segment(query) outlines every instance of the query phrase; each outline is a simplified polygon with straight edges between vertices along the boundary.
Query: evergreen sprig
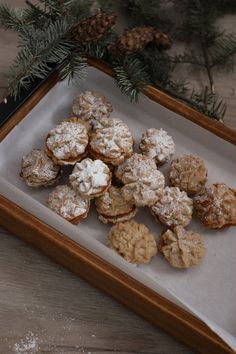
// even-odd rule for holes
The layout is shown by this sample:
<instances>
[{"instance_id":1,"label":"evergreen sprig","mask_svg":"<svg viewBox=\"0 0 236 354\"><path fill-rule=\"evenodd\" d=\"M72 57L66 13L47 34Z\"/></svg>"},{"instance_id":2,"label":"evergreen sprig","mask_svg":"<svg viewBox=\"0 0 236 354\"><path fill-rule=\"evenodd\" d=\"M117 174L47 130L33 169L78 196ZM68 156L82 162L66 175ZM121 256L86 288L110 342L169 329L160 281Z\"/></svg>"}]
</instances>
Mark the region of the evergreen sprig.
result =
<instances>
[{"instance_id":1,"label":"evergreen sprig","mask_svg":"<svg viewBox=\"0 0 236 354\"><path fill-rule=\"evenodd\" d=\"M15 98L19 95L21 87L23 88L27 88L29 83L33 81L35 77L42 78L47 76L51 69L50 63L60 63L69 55L73 44L68 39L64 38L72 26L68 23L66 19L60 19L54 22L51 22L45 31L39 30L28 32L21 39L21 48L16 58L15 63L11 66L9 75L8 84L12 94Z\"/></svg>"},{"instance_id":2,"label":"evergreen sprig","mask_svg":"<svg viewBox=\"0 0 236 354\"><path fill-rule=\"evenodd\" d=\"M113 68L118 87L120 88L121 92L129 97L131 101L138 101L139 94L140 94L145 86L150 83L150 78L148 73L147 68L139 59L135 58L128 57L123 60L123 63L114 63Z\"/></svg>"},{"instance_id":3,"label":"evergreen sprig","mask_svg":"<svg viewBox=\"0 0 236 354\"><path fill-rule=\"evenodd\" d=\"M23 24L22 11L21 11L18 9L13 8L3 4L4 5L0 5L0 27L5 28L3 29L9 30L7 29L13 30L18 32L21 28Z\"/></svg>"},{"instance_id":4,"label":"evergreen sprig","mask_svg":"<svg viewBox=\"0 0 236 354\"><path fill-rule=\"evenodd\" d=\"M91 0L40 0L36 3L26 0L26 5L21 11L5 5L0 5L0 27L16 31L19 36L19 52L9 72L9 91L15 98L19 95L22 88L28 88L35 77L43 78L47 76L51 69L50 65L64 63L58 67L61 78L67 78L71 80L77 80L83 77L87 67L86 56L88 55L105 60L112 66L117 84L123 93L129 96L131 101L136 101L146 85L150 83L213 118L222 119L226 110L226 105L223 99L217 95L214 80L214 70L233 71L236 61L236 33L226 33L217 26L217 19L223 14L236 12L236 0L174 0L170 1L164 0L99 0L95 1ZM146 46L142 51L116 58L111 49L118 38L116 33L112 31L104 34L101 38L84 43L76 43L71 36L71 30L77 27L81 20L86 19L99 9L113 9L119 7L123 11L130 26L152 26L162 31L170 33L172 37L186 45L186 49L181 53L163 51L152 43ZM196 91L184 78L176 79L176 70L181 65L187 65L191 68L203 71L208 79L208 83L203 83L205 88L201 91Z\"/></svg>"},{"instance_id":5,"label":"evergreen sprig","mask_svg":"<svg viewBox=\"0 0 236 354\"><path fill-rule=\"evenodd\" d=\"M165 13L165 6L167 2L163 0L152 0L148 2L141 0L128 0L123 7L130 10L130 19L135 21L135 25L139 25L152 24L162 30L169 28L173 37L186 44L188 48L183 53L177 54L168 54L156 51L146 49L141 53L142 59L147 65L153 84L171 94L179 99L183 100L193 107L212 118L221 119L225 113L226 109L226 105L223 99L216 94L216 89L214 81L214 69L228 71L233 70L236 62L235 47L235 33L231 33L225 34L218 26L216 21L223 13L234 12L236 11L235 0L229 0L225 1L219 0L173 0L168 5L169 13ZM184 64L193 68L205 72L208 79L208 84L204 84L205 88L202 92L191 91L189 87L184 81L179 82L174 79L174 73L177 67ZM178 20L173 22L173 12ZM154 16L156 22L151 23Z\"/></svg>"}]
</instances>

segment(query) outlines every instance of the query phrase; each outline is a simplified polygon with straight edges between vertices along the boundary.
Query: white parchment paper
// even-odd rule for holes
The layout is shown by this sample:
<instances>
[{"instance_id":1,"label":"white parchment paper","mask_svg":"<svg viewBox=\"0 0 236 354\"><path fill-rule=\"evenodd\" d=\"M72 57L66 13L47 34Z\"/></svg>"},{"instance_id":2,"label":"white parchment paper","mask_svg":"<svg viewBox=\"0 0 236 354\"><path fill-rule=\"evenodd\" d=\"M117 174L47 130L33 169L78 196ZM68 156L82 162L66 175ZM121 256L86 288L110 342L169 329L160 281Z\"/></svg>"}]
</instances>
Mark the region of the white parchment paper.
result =
<instances>
[{"instance_id":1,"label":"white parchment paper","mask_svg":"<svg viewBox=\"0 0 236 354\"><path fill-rule=\"evenodd\" d=\"M236 228L234 227L218 231L207 231L195 220L191 223L190 228L204 235L207 252L206 256L201 265L195 268L184 270L173 269L159 254L150 264L136 267L127 263L106 246L106 236L110 227L99 222L93 206L87 219L77 226L72 225L48 209L45 205L50 189L35 190L26 186L19 176L21 157L33 148L43 148L45 136L50 129L63 119L69 116L72 102L74 95L87 89L100 91L108 96L114 107L113 117L121 118L129 125L138 143L142 132L150 127L162 128L168 131L173 137L177 147L176 155L188 152L197 154L203 157L208 167L209 175L209 182L224 182L236 189L236 147L230 144L157 104L145 98L138 104L130 104L126 97L122 96L111 78L91 68L88 73L88 79L78 87L69 86L66 82L58 83L11 133L0 144L0 193L69 237L164 296L199 317L228 343L236 351ZM146 224L158 240L161 228L146 209L140 209L135 219ZM161 168L162 172L166 173L168 164Z\"/></svg>"}]
</instances>

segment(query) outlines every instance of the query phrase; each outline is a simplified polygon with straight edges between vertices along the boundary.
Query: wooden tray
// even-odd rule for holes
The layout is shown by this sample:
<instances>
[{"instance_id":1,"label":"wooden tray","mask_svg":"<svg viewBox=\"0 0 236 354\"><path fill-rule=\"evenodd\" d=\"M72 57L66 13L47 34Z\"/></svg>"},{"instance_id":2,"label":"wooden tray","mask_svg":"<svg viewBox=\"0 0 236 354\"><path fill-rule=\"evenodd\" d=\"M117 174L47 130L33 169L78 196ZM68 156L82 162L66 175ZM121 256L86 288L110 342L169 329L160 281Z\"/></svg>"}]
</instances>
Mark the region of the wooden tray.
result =
<instances>
[{"instance_id":1,"label":"wooden tray","mask_svg":"<svg viewBox=\"0 0 236 354\"><path fill-rule=\"evenodd\" d=\"M181 308L177 306L142 284L73 241L5 198L0 195L0 224L4 227L24 240L40 249L56 261L80 276L95 286L103 290L154 324L158 326L199 352L206 353L234 353L231 349L214 333L202 322ZM236 132L225 126L221 123L210 119L179 102L153 87L149 86L145 89L145 94L153 100L199 125L228 141L236 146ZM4 138L27 114L54 85L59 80L56 74L46 81L3 126L0 131L0 141ZM90 58L89 63L107 74L112 75L111 69L104 63Z\"/></svg>"}]
</instances>

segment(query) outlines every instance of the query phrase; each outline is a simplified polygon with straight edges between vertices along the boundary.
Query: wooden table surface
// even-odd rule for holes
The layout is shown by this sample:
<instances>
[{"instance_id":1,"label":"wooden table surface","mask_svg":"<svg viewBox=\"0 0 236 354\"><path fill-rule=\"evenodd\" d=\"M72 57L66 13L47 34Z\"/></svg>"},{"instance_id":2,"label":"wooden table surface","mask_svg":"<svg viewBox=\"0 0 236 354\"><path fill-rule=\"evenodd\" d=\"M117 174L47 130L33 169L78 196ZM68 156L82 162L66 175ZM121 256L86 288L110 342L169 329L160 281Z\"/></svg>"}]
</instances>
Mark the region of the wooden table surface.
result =
<instances>
[{"instance_id":1,"label":"wooden table surface","mask_svg":"<svg viewBox=\"0 0 236 354\"><path fill-rule=\"evenodd\" d=\"M39 252L0 228L0 353L6 354L15 353L84 353L89 354L122 353L189 354L193 352L169 336L151 325L115 301L53 262ZM17 41L14 33L0 31L0 96L6 84L5 74L17 51L16 45ZM229 109L225 122L236 128L236 101L232 94L236 81L235 76L218 78L219 88L224 90L229 105ZM19 6L23 4L23 0L12 0L7 2ZM229 28L233 21L229 17L226 22Z\"/></svg>"}]
</instances>

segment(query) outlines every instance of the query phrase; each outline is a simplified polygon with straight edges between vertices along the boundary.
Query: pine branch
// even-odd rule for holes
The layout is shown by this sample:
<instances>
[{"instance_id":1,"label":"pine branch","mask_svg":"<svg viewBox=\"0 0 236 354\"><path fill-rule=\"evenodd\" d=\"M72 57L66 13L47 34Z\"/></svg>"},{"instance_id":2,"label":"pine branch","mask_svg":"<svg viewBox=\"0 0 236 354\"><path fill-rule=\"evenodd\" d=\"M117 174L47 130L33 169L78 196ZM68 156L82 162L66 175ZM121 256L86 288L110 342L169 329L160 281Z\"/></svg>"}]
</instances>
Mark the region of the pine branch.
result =
<instances>
[{"instance_id":1,"label":"pine branch","mask_svg":"<svg viewBox=\"0 0 236 354\"><path fill-rule=\"evenodd\" d=\"M112 31L110 31L102 37L95 41L90 42L86 43L83 45L81 45L81 51L82 51L91 56L97 58L102 58L108 60L110 59L110 55L109 50L110 46L115 42L117 38L117 34Z\"/></svg>"},{"instance_id":2,"label":"pine branch","mask_svg":"<svg viewBox=\"0 0 236 354\"><path fill-rule=\"evenodd\" d=\"M8 86L10 92L14 97L18 96L22 88L30 82L32 82L34 77L44 78L49 73L50 69L49 63L59 63L65 59L70 53L72 45L69 41L65 39L65 35L69 32L70 26L65 19L63 20L60 19L54 23L51 23L48 27L46 31L37 31L29 36L29 43L23 43L25 44L19 52L13 65L10 69L9 81Z\"/></svg>"},{"instance_id":3,"label":"pine branch","mask_svg":"<svg viewBox=\"0 0 236 354\"><path fill-rule=\"evenodd\" d=\"M155 85L160 84L164 86L171 81L171 76L174 69L174 65L171 60L171 56L167 54L169 53L159 51L157 48L147 48L139 55L139 59L145 64L152 82Z\"/></svg>"},{"instance_id":4,"label":"pine branch","mask_svg":"<svg viewBox=\"0 0 236 354\"><path fill-rule=\"evenodd\" d=\"M205 63L205 66L207 73L210 85L210 90L212 94L215 94L215 87L212 73L210 60L208 52L208 50L205 37L204 38L204 33L201 32L201 45L204 59Z\"/></svg>"},{"instance_id":5,"label":"pine branch","mask_svg":"<svg viewBox=\"0 0 236 354\"><path fill-rule=\"evenodd\" d=\"M227 71L233 71L234 66L236 63L236 33L232 33L230 34L224 35L218 38L215 43L214 47L211 50L211 68L216 67L219 69Z\"/></svg>"},{"instance_id":6,"label":"pine branch","mask_svg":"<svg viewBox=\"0 0 236 354\"><path fill-rule=\"evenodd\" d=\"M133 26L139 26L143 25L152 26L162 29L164 32L170 30L171 26L171 21L169 18L168 13L165 9L166 0L151 0L147 1L139 0L123 0L122 3L123 10L129 15L129 21L131 20Z\"/></svg>"},{"instance_id":7,"label":"pine branch","mask_svg":"<svg viewBox=\"0 0 236 354\"><path fill-rule=\"evenodd\" d=\"M138 101L139 94L140 94L145 86L150 83L150 78L147 72L147 67L139 60L135 58L128 57L124 59L123 63L114 64L113 68L115 75L118 87L120 88L121 92L129 97L130 101Z\"/></svg>"},{"instance_id":8,"label":"pine branch","mask_svg":"<svg viewBox=\"0 0 236 354\"><path fill-rule=\"evenodd\" d=\"M71 50L70 54L67 57L60 70L59 74L62 80L68 78L68 83L73 82L78 83L79 80L84 79L85 75L85 69L88 67L86 59L80 51L75 47L75 48Z\"/></svg>"},{"instance_id":9,"label":"pine branch","mask_svg":"<svg viewBox=\"0 0 236 354\"><path fill-rule=\"evenodd\" d=\"M204 91L200 93L196 93L193 89L193 91L190 98L193 105L197 110L210 117L213 118L221 120L224 116L225 115L227 106L223 99L209 91L208 87L206 86Z\"/></svg>"},{"instance_id":10,"label":"pine branch","mask_svg":"<svg viewBox=\"0 0 236 354\"><path fill-rule=\"evenodd\" d=\"M14 8L9 7L6 5L0 5L0 27L4 28L5 29L10 29L16 31L18 31L20 27L21 28L23 24L22 17L22 11L19 10Z\"/></svg>"}]
</instances>

